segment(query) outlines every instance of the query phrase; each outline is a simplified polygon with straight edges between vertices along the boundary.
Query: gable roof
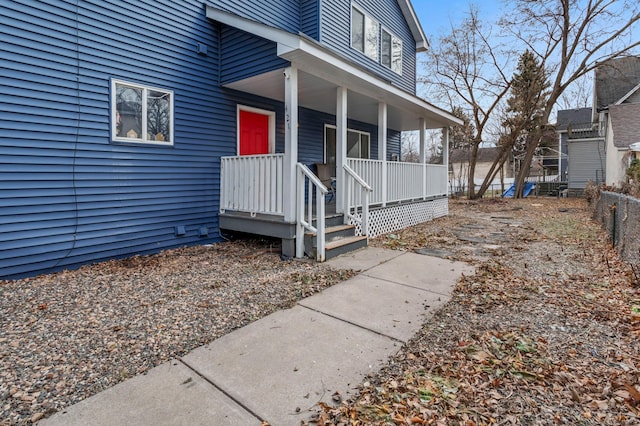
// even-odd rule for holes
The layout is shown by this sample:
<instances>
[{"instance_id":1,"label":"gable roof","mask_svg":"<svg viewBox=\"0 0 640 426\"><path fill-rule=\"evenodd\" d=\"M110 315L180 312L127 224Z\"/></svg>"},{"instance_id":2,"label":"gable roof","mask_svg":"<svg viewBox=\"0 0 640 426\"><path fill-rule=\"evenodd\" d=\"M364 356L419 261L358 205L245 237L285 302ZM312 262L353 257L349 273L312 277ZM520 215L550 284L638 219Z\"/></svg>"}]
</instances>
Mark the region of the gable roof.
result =
<instances>
[{"instance_id":1,"label":"gable roof","mask_svg":"<svg viewBox=\"0 0 640 426\"><path fill-rule=\"evenodd\" d=\"M422 52L428 50L429 44L422 27L418 19L410 0L397 0L406 21L411 31L413 37L416 42L416 52Z\"/></svg>"},{"instance_id":2,"label":"gable roof","mask_svg":"<svg viewBox=\"0 0 640 426\"><path fill-rule=\"evenodd\" d=\"M563 110L559 110L557 115L556 131L566 131L571 124L575 125L578 124L586 124L592 122L592 108L588 107L587 108L583 108Z\"/></svg>"},{"instance_id":3,"label":"gable roof","mask_svg":"<svg viewBox=\"0 0 640 426\"><path fill-rule=\"evenodd\" d=\"M627 148L633 143L640 142L640 120L637 119L640 117L640 104L623 104L619 105L610 105L609 112L613 133L613 145L620 148Z\"/></svg>"},{"instance_id":4,"label":"gable roof","mask_svg":"<svg viewBox=\"0 0 640 426\"><path fill-rule=\"evenodd\" d=\"M615 59L608 61L598 66L595 70L595 83L596 107L598 111L606 108L610 105L615 104L631 94L634 89L640 84L640 57L632 56Z\"/></svg>"},{"instance_id":5,"label":"gable roof","mask_svg":"<svg viewBox=\"0 0 640 426\"><path fill-rule=\"evenodd\" d=\"M624 102L630 97L632 96L639 91L640 87L640 83L637 85L626 94L619 100L616 103L616 105L622 104Z\"/></svg>"}]
</instances>

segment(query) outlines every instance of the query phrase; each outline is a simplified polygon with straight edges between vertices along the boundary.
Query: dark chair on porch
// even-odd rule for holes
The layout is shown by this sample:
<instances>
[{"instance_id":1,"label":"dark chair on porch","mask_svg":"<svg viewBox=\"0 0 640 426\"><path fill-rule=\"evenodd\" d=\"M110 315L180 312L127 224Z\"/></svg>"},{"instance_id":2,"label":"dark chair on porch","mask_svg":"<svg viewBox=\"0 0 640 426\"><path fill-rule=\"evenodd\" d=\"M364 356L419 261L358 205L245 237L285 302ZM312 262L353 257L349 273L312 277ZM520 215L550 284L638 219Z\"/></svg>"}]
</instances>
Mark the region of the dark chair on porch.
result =
<instances>
[{"instance_id":1,"label":"dark chair on porch","mask_svg":"<svg viewBox=\"0 0 640 426\"><path fill-rule=\"evenodd\" d=\"M334 200L336 192L336 176L331 176L332 172L330 165L323 163L315 163L316 170L316 174L325 187L329 190L330 197L327 202L330 202Z\"/></svg>"}]
</instances>

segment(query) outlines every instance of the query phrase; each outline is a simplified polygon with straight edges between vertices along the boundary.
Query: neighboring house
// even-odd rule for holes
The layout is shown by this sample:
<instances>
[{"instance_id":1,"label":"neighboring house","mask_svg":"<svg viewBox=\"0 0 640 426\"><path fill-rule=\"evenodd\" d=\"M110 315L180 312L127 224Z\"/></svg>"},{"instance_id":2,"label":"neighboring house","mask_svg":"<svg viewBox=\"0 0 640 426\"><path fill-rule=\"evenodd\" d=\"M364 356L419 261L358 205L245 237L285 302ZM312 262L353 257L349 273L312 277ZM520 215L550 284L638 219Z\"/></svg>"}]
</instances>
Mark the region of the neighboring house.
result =
<instances>
[{"instance_id":1,"label":"neighboring house","mask_svg":"<svg viewBox=\"0 0 640 426\"><path fill-rule=\"evenodd\" d=\"M640 141L640 57L626 57L607 62L597 67L595 71L594 116L598 118L601 131L604 135L606 151L606 184L619 186L626 181L626 171L634 154L628 146Z\"/></svg>"},{"instance_id":2,"label":"neighboring house","mask_svg":"<svg viewBox=\"0 0 640 426\"><path fill-rule=\"evenodd\" d=\"M554 128L547 128L542 138L541 142L534 155L533 161L539 165L537 177L538 181L548 181L561 182L566 179L567 155L563 152L563 148L558 134ZM565 176L563 176L563 163L564 165Z\"/></svg>"},{"instance_id":3,"label":"neighboring house","mask_svg":"<svg viewBox=\"0 0 640 426\"><path fill-rule=\"evenodd\" d=\"M336 212L366 237L447 214L447 165L408 164L388 161L400 153L400 132L419 130L424 153L425 129L461 124L460 120L415 96L416 54L429 46L409 0L269 0L159 1L84 0L44 2L25 0L2 3L0 24L2 81L0 125L0 277L16 277L77 266L87 263L192 244L219 242L221 230L243 231L282 238L284 256L302 256L305 251L325 259L323 188L310 172L318 162L335 171ZM304 246L304 231L312 231L318 240L315 247ZM312 225L305 201L312 201L320 219Z\"/></svg>"},{"instance_id":4,"label":"neighboring house","mask_svg":"<svg viewBox=\"0 0 640 426\"><path fill-rule=\"evenodd\" d=\"M598 123L593 123L593 108L580 108L579 109L563 110L558 111L556 127L560 147L559 151L563 154L565 158L560 158L562 181L566 180L568 188L574 190L583 190L589 181L598 184L604 182L606 160L604 138L600 135Z\"/></svg>"},{"instance_id":5,"label":"neighboring house","mask_svg":"<svg viewBox=\"0 0 640 426\"><path fill-rule=\"evenodd\" d=\"M449 160L449 185L453 192L464 192L468 184L469 163L471 151L466 149L456 149L451 152ZM478 148L476 163L474 174L474 184L481 185L499 154L499 148L493 147ZM492 182L492 185L501 185L501 179L510 183L513 182L513 164L510 157L503 165Z\"/></svg>"}]
</instances>

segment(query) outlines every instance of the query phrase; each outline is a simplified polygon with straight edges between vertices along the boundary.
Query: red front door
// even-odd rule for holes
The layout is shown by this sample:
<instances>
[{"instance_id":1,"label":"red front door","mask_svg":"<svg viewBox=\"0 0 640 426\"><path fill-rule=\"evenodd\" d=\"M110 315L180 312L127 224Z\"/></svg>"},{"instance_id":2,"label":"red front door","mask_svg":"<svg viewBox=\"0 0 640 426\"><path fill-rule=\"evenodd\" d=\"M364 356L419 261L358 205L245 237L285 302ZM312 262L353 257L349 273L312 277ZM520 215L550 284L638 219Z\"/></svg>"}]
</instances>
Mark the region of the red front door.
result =
<instances>
[{"instance_id":1,"label":"red front door","mask_svg":"<svg viewBox=\"0 0 640 426\"><path fill-rule=\"evenodd\" d=\"M269 115L242 110L239 110L239 117L240 145L240 155L252 155L269 154Z\"/></svg>"}]
</instances>

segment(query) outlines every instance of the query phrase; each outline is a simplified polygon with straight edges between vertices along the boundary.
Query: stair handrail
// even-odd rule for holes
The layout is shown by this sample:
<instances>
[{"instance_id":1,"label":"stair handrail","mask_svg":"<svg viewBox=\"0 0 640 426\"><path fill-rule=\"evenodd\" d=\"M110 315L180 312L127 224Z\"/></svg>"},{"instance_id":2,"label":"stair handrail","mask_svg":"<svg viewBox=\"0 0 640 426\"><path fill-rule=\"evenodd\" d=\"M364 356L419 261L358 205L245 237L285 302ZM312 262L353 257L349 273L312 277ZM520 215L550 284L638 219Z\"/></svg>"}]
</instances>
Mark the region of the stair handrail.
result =
<instances>
[{"instance_id":1,"label":"stair handrail","mask_svg":"<svg viewBox=\"0 0 640 426\"><path fill-rule=\"evenodd\" d=\"M346 189L344 197L345 202L344 217L345 224L349 222L349 218L355 222L360 223L363 236L368 236L369 210L369 197L373 190L371 186L365 181L351 168L346 163L343 166L346 178L350 177L356 183L360 186L363 201L362 204L362 216L360 220L355 214L357 210L357 205L355 204L351 206L350 202L351 198L351 186L346 181L345 189ZM350 213L353 206L354 210L354 214Z\"/></svg>"},{"instance_id":2,"label":"stair handrail","mask_svg":"<svg viewBox=\"0 0 640 426\"><path fill-rule=\"evenodd\" d=\"M305 165L301 163L297 163L297 190L296 239L296 257L300 258L304 256L304 239L305 229L316 234L317 247L316 252L316 260L322 263L325 259L325 196L328 192L328 190L315 174ZM315 228L313 225L313 190L315 187L317 220ZM307 203L305 203L305 178L308 178L308 192Z\"/></svg>"}]
</instances>

